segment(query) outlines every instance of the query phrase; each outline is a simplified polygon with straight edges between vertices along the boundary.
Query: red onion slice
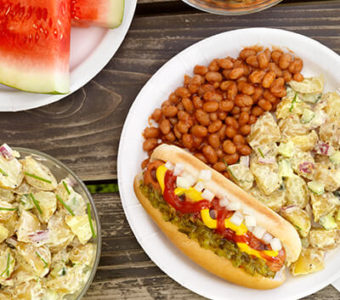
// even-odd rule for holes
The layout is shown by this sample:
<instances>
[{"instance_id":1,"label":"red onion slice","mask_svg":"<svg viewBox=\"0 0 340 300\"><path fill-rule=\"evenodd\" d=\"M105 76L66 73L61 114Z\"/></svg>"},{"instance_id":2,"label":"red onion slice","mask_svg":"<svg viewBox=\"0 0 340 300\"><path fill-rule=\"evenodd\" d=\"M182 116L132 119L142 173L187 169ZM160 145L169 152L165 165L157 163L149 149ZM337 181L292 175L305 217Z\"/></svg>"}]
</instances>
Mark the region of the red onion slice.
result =
<instances>
[{"instance_id":1,"label":"red onion slice","mask_svg":"<svg viewBox=\"0 0 340 300\"><path fill-rule=\"evenodd\" d=\"M49 231L47 230L39 230L34 233L29 235L29 236L31 240L31 241L36 242L41 242L47 240L49 236Z\"/></svg>"},{"instance_id":2,"label":"red onion slice","mask_svg":"<svg viewBox=\"0 0 340 300\"><path fill-rule=\"evenodd\" d=\"M0 152L2 155L6 160L10 160L13 159L13 150L6 144L2 144L4 145L0 146Z\"/></svg>"},{"instance_id":3,"label":"red onion slice","mask_svg":"<svg viewBox=\"0 0 340 300\"><path fill-rule=\"evenodd\" d=\"M300 171L307 174L311 174L313 170L315 167L315 165L311 162L305 161L307 162L304 162L300 164L299 163L299 167L298 165Z\"/></svg>"}]
</instances>

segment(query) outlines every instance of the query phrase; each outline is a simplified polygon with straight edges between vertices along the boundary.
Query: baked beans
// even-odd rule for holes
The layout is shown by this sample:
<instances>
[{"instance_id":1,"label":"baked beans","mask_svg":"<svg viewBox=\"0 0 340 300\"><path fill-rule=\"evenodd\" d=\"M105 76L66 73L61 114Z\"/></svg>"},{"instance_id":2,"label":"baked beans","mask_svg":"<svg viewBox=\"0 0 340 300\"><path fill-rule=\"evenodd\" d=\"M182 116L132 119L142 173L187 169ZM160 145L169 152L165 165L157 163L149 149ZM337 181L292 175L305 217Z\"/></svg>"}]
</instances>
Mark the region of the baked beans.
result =
<instances>
[{"instance_id":1,"label":"baked beans","mask_svg":"<svg viewBox=\"0 0 340 300\"><path fill-rule=\"evenodd\" d=\"M229 178L226 166L237 163L241 155L249 155L252 151L247 142L246 138L251 131L251 126L265 111L274 111L281 98L286 95L285 84L291 80L301 81L305 78L301 73L303 66L303 61L291 53L286 53L279 49L271 50L256 46L244 48L240 52L238 58L226 57L212 60L208 66L195 65L192 77L185 75L183 85L179 87L162 103L161 108L156 108L150 117L150 126L144 129L143 134L144 138L143 149L150 155L155 147L161 143L173 144L188 149L198 158ZM147 160L141 165L145 167Z\"/></svg>"}]
</instances>

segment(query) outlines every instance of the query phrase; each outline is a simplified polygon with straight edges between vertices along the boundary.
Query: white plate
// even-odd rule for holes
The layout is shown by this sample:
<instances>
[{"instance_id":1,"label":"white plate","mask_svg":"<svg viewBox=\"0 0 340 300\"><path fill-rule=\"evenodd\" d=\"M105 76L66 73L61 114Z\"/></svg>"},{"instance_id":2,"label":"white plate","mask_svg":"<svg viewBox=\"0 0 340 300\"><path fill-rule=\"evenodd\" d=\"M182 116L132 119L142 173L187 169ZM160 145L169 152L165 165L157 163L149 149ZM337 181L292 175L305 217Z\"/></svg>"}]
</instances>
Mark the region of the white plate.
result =
<instances>
[{"instance_id":1,"label":"white plate","mask_svg":"<svg viewBox=\"0 0 340 300\"><path fill-rule=\"evenodd\" d=\"M137 2L137 0L127 0L125 3L125 10L122 24L118 28L111 30L97 27L79 28L72 28L71 33L70 74L70 94L55 95L27 93L1 85L0 86L0 111L20 111L40 107L57 101L71 94L83 86L102 70L116 52L124 39L132 20Z\"/></svg>"},{"instance_id":2,"label":"white plate","mask_svg":"<svg viewBox=\"0 0 340 300\"><path fill-rule=\"evenodd\" d=\"M340 276L340 250L326 255L326 267L323 271L304 277L293 278L289 276L286 282L280 287L274 290L258 291L231 284L209 273L192 262L177 249L161 232L145 212L139 203L133 191L133 179L140 170L140 164L146 155L142 150L142 130L147 126L147 119L154 109L160 105L176 87L181 86L184 74L192 74L193 67L197 64L207 64L214 58L230 55L235 57L242 47L257 44L268 46L274 45L291 49L304 60L303 75L310 75L324 74L326 81L325 90L333 90L340 86L340 56L318 42L304 36L294 33L277 29L251 28L231 31L216 35L197 43L178 54L163 66L148 82L141 91L131 108L124 126L119 147L118 162L118 176L120 193L124 210L130 225L138 241L148 255L162 270L179 283L189 289L203 296L214 299L258 299L262 300L295 299L311 294L328 285Z\"/></svg>"}]
</instances>

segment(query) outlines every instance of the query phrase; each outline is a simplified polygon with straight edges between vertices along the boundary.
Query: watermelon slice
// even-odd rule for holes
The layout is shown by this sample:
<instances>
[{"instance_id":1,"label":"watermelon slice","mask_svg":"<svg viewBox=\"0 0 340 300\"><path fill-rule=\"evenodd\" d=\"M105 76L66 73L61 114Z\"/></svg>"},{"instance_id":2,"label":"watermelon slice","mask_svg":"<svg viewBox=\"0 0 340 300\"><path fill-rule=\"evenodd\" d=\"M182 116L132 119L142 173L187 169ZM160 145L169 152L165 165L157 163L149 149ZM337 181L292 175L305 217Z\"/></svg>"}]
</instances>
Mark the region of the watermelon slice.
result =
<instances>
[{"instance_id":1,"label":"watermelon slice","mask_svg":"<svg viewBox=\"0 0 340 300\"><path fill-rule=\"evenodd\" d=\"M0 0L0 83L26 91L44 93L67 93L69 90L69 64L70 42L70 0Z\"/></svg>"},{"instance_id":2,"label":"watermelon slice","mask_svg":"<svg viewBox=\"0 0 340 300\"><path fill-rule=\"evenodd\" d=\"M124 11L124 0L71 0L71 8L72 24L79 26L87 26L91 25L109 28L114 28L119 26L122 22Z\"/></svg>"}]
</instances>

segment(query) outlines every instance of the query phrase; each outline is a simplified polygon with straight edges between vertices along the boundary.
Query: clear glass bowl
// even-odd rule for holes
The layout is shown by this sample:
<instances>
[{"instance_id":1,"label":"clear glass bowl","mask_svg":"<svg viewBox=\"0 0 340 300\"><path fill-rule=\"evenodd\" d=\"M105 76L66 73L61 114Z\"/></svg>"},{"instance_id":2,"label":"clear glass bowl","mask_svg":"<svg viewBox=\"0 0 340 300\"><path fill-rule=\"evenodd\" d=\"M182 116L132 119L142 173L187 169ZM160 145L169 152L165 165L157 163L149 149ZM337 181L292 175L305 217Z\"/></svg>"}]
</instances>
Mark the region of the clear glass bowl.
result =
<instances>
[{"instance_id":1,"label":"clear glass bowl","mask_svg":"<svg viewBox=\"0 0 340 300\"><path fill-rule=\"evenodd\" d=\"M13 147L13 149L19 152L22 158L30 155L35 159L40 162L51 170L52 174L54 175L58 182L63 179L68 177L73 184L73 189L82 196L86 203L90 203L92 216L95 220L96 224L97 237L91 241L96 245L96 252L90 274L87 280L82 289L71 295L69 295L64 299L71 300L80 300L84 296L92 282L96 272L100 258L102 241L101 238L101 228L99 219L97 211L93 200L90 194L85 185L77 176L77 175L61 162L58 160L44 153L35 150L24 148L17 147Z\"/></svg>"},{"instance_id":2,"label":"clear glass bowl","mask_svg":"<svg viewBox=\"0 0 340 300\"><path fill-rule=\"evenodd\" d=\"M184 2L198 9L211 13L223 15L238 15L254 13L268 8L277 4L283 0L181 0Z\"/></svg>"}]
</instances>

